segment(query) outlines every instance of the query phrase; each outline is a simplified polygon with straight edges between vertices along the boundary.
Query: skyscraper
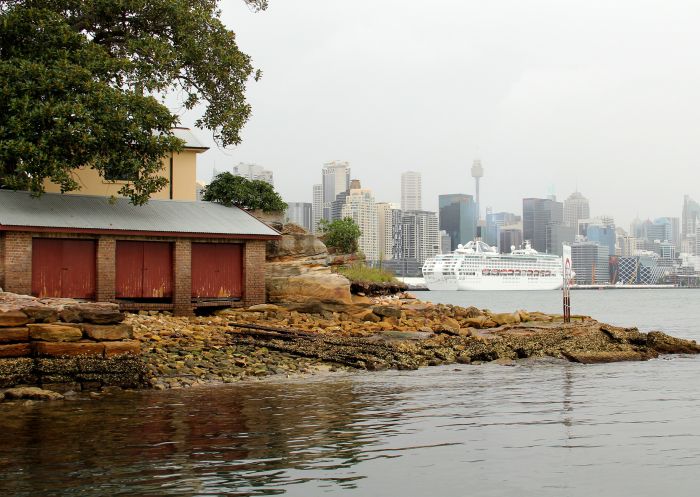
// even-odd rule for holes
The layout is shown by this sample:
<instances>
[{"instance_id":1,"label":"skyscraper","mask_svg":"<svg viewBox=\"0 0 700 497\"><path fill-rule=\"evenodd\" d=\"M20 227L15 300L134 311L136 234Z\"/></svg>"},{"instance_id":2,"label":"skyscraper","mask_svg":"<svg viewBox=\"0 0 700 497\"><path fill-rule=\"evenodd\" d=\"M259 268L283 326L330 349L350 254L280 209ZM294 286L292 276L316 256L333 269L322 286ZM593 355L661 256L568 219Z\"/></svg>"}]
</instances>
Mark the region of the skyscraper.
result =
<instances>
[{"instance_id":1,"label":"skyscraper","mask_svg":"<svg viewBox=\"0 0 700 497\"><path fill-rule=\"evenodd\" d=\"M358 248L364 254L366 259L370 261L375 261L379 260L379 254L377 240L377 209L371 189L356 188L350 190L342 207L342 218L348 217L353 219L360 229L361 235L358 241Z\"/></svg>"},{"instance_id":2,"label":"skyscraper","mask_svg":"<svg viewBox=\"0 0 700 497\"><path fill-rule=\"evenodd\" d=\"M255 164L241 163L233 167L233 175L240 176L250 180L261 180L266 182L269 184L274 186L273 176L273 172Z\"/></svg>"},{"instance_id":3,"label":"skyscraper","mask_svg":"<svg viewBox=\"0 0 700 497\"><path fill-rule=\"evenodd\" d=\"M576 191L569 196L564 202L564 216L563 220L564 224L575 228L578 234L578 222L582 219L588 219L590 215L589 201L580 192Z\"/></svg>"},{"instance_id":4,"label":"skyscraper","mask_svg":"<svg viewBox=\"0 0 700 497\"><path fill-rule=\"evenodd\" d=\"M405 211L403 214L403 247L404 259L416 261L421 266L425 260L438 254L440 250L440 240L437 215L433 212L423 211Z\"/></svg>"},{"instance_id":5,"label":"skyscraper","mask_svg":"<svg viewBox=\"0 0 700 497\"><path fill-rule=\"evenodd\" d=\"M330 220L330 211L331 203L336 200L336 196L340 193L348 191L350 186L350 167L348 161L333 161L325 163L322 172L323 202L324 211L323 216L324 219Z\"/></svg>"},{"instance_id":6,"label":"skyscraper","mask_svg":"<svg viewBox=\"0 0 700 497\"><path fill-rule=\"evenodd\" d=\"M692 199L689 195L685 195L683 204L682 217L681 234L683 238L694 237L696 232L696 227L698 226L700 218L700 204Z\"/></svg>"},{"instance_id":7,"label":"skyscraper","mask_svg":"<svg viewBox=\"0 0 700 497\"><path fill-rule=\"evenodd\" d=\"M439 196L439 229L445 231L450 235L452 250L455 250L459 244L465 244L475 239L476 235L476 205L472 196L465 194L447 194Z\"/></svg>"},{"instance_id":8,"label":"skyscraper","mask_svg":"<svg viewBox=\"0 0 700 497\"><path fill-rule=\"evenodd\" d=\"M556 253L560 250L555 250L552 241L552 232L555 227L563 224L563 204L550 198L545 199L535 198L525 198L523 201L523 238L530 241L533 248L539 252L548 253Z\"/></svg>"},{"instance_id":9,"label":"skyscraper","mask_svg":"<svg viewBox=\"0 0 700 497\"><path fill-rule=\"evenodd\" d=\"M422 192L421 177L420 173L412 171L402 173L401 178L401 210L405 211L410 210L422 210Z\"/></svg>"},{"instance_id":10,"label":"skyscraper","mask_svg":"<svg viewBox=\"0 0 700 497\"><path fill-rule=\"evenodd\" d=\"M482 234L482 238L487 244L498 248L501 253L508 253L510 250L510 244L502 247L500 244L500 232L503 226L510 226L521 222L521 217L513 213L505 212L492 213L489 208L487 209L485 230Z\"/></svg>"},{"instance_id":11,"label":"skyscraper","mask_svg":"<svg viewBox=\"0 0 700 497\"><path fill-rule=\"evenodd\" d=\"M393 259L393 229L392 204L384 202L376 204L377 210L377 238L378 254L379 260L385 261Z\"/></svg>"},{"instance_id":12,"label":"skyscraper","mask_svg":"<svg viewBox=\"0 0 700 497\"><path fill-rule=\"evenodd\" d=\"M323 210L324 206L323 201L323 184L313 184L312 209L312 233L318 233L318 228L320 220L323 218Z\"/></svg>"},{"instance_id":13,"label":"skyscraper","mask_svg":"<svg viewBox=\"0 0 700 497\"><path fill-rule=\"evenodd\" d=\"M288 207L285 213L285 223L293 223L304 228L311 233L313 223L312 210L312 204L304 202L287 202Z\"/></svg>"}]
</instances>

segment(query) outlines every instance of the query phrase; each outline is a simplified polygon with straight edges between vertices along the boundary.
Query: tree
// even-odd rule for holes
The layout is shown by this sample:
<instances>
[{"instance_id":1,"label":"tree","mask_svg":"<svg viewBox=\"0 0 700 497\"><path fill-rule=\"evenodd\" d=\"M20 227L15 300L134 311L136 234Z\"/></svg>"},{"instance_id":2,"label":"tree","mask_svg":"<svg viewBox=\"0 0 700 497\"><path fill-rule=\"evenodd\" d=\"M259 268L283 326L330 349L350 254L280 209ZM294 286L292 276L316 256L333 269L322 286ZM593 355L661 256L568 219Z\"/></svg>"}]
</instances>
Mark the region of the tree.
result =
<instances>
[{"instance_id":1,"label":"tree","mask_svg":"<svg viewBox=\"0 0 700 497\"><path fill-rule=\"evenodd\" d=\"M359 227L351 217L345 218L332 221L332 222L322 219L319 224L320 229L323 234L322 238L326 246L339 252L348 254L358 252L358 241L362 233Z\"/></svg>"},{"instance_id":2,"label":"tree","mask_svg":"<svg viewBox=\"0 0 700 497\"><path fill-rule=\"evenodd\" d=\"M181 149L182 142L173 136L171 129L179 118L155 97L177 90L183 97L186 110L204 104L204 113L195 125L212 130L215 141L223 146L241 143L240 131L251 113L244 95L247 82L261 74L253 69L249 56L238 50L234 34L222 24L217 0L1 0L0 5L0 174L3 187L42 192L45 179L60 184L62 192L79 188L71 174L77 167L92 166L105 178L131 178L119 192L139 205L168 182L158 175L162 158ZM265 8L266 0L243 0L256 10Z\"/></svg>"},{"instance_id":3,"label":"tree","mask_svg":"<svg viewBox=\"0 0 700 497\"><path fill-rule=\"evenodd\" d=\"M210 184L205 187L203 193L203 200L220 203L226 206L236 206L248 210L261 210L265 212L280 212L286 209L287 205L269 183L259 180L249 180L243 177L234 175L228 171L217 175Z\"/></svg>"}]
</instances>

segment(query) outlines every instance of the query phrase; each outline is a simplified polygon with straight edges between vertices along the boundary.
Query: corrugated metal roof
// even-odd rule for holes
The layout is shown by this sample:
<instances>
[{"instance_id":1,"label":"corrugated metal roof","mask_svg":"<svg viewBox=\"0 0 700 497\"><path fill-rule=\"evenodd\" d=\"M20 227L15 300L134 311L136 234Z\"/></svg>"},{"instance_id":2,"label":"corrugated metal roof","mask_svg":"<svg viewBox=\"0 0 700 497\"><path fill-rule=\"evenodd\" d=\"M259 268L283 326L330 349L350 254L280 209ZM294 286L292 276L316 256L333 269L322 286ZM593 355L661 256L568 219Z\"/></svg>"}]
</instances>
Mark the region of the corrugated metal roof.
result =
<instances>
[{"instance_id":1,"label":"corrugated metal roof","mask_svg":"<svg viewBox=\"0 0 700 497\"><path fill-rule=\"evenodd\" d=\"M33 197L27 192L0 190L0 226L15 226L99 230L112 230L232 235L277 236L279 233L243 210L235 207L226 207L216 203L196 201L154 200L143 206L134 206L125 198L111 199L107 197L79 195L45 194L37 198Z\"/></svg>"},{"instance_id":2,"label":"corrugated metal roof","mask_svg":"<svg viewBox=\"0 0 700 497\"><path fill-rule=\"evenodd\" d=\"M185 143L185 148L203 149L204 150L209 149L209 147L203 144L194 134L189 128L173 128L172 131L175 137L182 139Z\"/></svg>"}]
</instances>

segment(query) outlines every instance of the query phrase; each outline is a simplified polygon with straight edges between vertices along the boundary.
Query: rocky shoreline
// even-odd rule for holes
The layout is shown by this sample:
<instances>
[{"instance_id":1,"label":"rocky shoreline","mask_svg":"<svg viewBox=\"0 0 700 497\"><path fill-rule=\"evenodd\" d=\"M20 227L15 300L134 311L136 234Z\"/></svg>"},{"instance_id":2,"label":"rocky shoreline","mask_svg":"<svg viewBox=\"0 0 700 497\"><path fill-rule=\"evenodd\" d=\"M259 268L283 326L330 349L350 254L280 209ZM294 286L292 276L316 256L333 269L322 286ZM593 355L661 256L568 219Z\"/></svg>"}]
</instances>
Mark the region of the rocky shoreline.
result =
<instances>
[{"instance_id":1,"label":"rocky shoreline","mask_svg":"<svg viewBox=\"0 0 700 497\"><path fill-rule=\"evenodd\" d=\"M363 370L408 369L456 363L476 365L489 362L508 365L519 359L551 357L585 364L608 362L649 360L663 354L699 354L700 348L694 341L675 338L660 332L641 333L635 328L614 327L585 316L575 316L571 323L563 323L562 316L533 312L494 313L487 310L429 303L401 293L400 298L353 296L350 304L314 302L260 305L247 308L226 309L209 316L183 317L152 311L126 315L122 324L133 331L133 341L140 343L140 355L109 358L113 361L129 361L129 387L164 389L233 382L274 376L285 377L340 370ZM89 358L53 358L52 366L81 364ZM66 392L60 385L40 385L44 388ZM7 389L7 398L22 398L21 394ZM28 391L25 398L42 398L36 391ZM99 364L108 368L111 363L103 359ZM134 370L141 376L137 383L134 378Z\"/></svg>"}]
</instances>

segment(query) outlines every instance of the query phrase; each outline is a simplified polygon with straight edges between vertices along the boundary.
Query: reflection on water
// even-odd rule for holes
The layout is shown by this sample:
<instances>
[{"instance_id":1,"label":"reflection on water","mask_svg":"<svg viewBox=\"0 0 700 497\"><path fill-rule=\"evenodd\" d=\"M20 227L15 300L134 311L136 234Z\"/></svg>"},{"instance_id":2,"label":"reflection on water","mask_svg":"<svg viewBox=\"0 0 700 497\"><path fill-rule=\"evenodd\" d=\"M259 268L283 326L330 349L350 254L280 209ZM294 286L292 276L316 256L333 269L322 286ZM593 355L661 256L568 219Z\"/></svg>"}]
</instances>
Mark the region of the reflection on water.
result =
<instances>
[{"instance_id":1,"label":"reflection on water","mask_svg":"<svg viewBox=\"0 0 700 497\"><path fill-rule=\"evenodd\" d=\"M345 374L288 381L259 382L179 391L123 393L101 399L26 405L0 404L0 496L129 496L262 495L312 496L330 493L363 496L483 495L582 496L656 495L673 490L674 496L695 495L700 476L699 388L700 358L676 357L645 362L586 366L553 361L526 362L510 368L495 365L430 367L419 371ZM689 336L697 337L698 307L686 299L686 312L665 317ZM657 320L661 306L637 311ZM599 311L611 312L606 301Z\"/></svg>"}]
</instances>

